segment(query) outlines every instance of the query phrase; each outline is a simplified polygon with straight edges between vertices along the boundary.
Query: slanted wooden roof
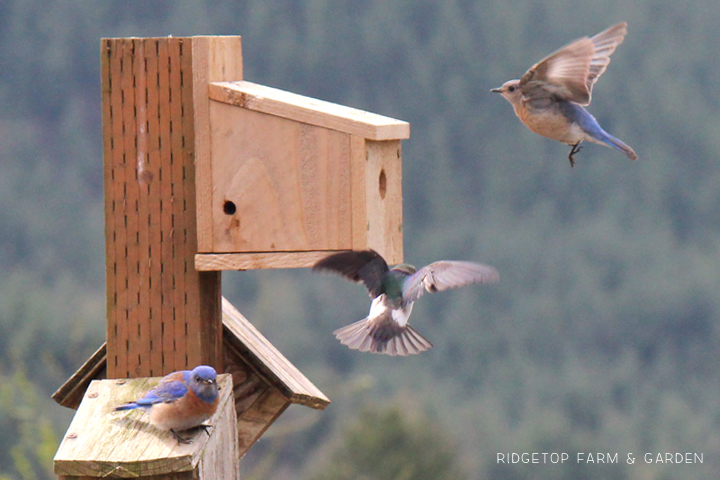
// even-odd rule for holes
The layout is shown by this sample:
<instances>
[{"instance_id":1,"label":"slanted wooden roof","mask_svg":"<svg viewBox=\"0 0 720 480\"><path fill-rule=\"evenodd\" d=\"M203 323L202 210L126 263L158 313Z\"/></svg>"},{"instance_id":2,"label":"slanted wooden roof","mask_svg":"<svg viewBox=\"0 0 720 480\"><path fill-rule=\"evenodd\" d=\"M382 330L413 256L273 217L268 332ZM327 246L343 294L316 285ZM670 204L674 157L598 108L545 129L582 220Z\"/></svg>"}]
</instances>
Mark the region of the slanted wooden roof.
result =
<instances>
[{"instance_id":1,"label":"slanted wooden roof","mask_svg":"<svg viewBox=\"0 0 720 480\"><path fill-rule=\"evenodd\" d=\"M277 387L290 402L307 406L317 409L324 409L331 401L267 340L227 299L222 298L222 319L224 327L224 342L242 355L244 359L262 374L272 386ZM92 380L106 378L107 346L103 344L79 370L52 395L53 399L62 406L75 409L79 406L84 394Z\"/></svg>"},{"instance_id":2,"label":"slanted wooden roof","mask_svg":"<svg viewBox=\"0 0 720 480\"><path fill-rule=\"evenodd\" d=\"M244 108L342 132L372 140L396 140L410 138L410 126L408 122L329 102L324 101L245 81L223 82L210 82L209 87L209 97L213 100Z\"/></svg>"},{"instance_id":3,"label":"slanted wooden roof","mask_svg":"<svg viewBox=\"0 0 720 480\"><path fill-rule=\"evenodd\" d=\"M227 341L245 354L245 358L269 377L271 382L281 390L289 399L293 403L305 405L317 409L324 409L331 401L311 382L264 337L228 300L223 297L222 302L223 325L229 334L224 335Z\"/></svg>"}]
</instances>

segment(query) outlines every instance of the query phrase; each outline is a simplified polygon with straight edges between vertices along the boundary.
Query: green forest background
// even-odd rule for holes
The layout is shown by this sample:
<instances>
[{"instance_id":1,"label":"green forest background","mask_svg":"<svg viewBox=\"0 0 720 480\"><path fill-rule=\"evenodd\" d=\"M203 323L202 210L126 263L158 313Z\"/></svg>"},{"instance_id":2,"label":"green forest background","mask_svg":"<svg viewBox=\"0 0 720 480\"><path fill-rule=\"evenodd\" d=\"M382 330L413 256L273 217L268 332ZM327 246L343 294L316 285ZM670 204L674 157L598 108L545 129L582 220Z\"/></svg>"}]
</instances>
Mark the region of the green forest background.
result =
<instances>
[{"instance_id":1,"label":"green forest background","mask_svg":"<svg viewBox=\"0 0 720 480\"><path fill-rule=\"evenodd\" d=\"M413 135L403 143L405 260L416 265L447 257L485 262L500 269L501 283L424 297L415 308L412 323L436 348L409 359L360 354L339 344L330 332L366 315L370 304L363 287L306 270L224 273L224 294L334 402L323 412L292 406L240 462L245 479L704 479L716 477L720 462L720 103L720 2L707 0L568 1L354 0L169 2L0 0L0 432L0 480L52 479L52 457L73 413L53 403L48 396L105 340L103 205L99 49L101 37L221 34L242 35L246 80L410 121ZM590 110L607 130L631 145L641 158L634 163L611 149L588 144L569 168L567 147L531 133L517 121L508 102L488 90L520 75L538 59L579 36L592 35L619 21L628 21L628 35L595 90ZM495 462L500 452L616 452L641 458L633 465L505 465ZM644 452L703 452L702 465L645 465Z\"/></svg>"}]
</instances>

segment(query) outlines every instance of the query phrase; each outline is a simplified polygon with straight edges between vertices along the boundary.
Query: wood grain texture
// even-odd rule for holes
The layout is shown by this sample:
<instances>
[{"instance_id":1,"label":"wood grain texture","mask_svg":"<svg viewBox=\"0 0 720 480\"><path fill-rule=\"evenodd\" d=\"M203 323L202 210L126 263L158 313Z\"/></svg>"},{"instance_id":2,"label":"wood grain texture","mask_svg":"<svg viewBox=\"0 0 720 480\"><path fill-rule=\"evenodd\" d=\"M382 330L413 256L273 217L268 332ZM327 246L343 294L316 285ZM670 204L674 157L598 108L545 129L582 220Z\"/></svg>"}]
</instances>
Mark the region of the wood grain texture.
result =
<instances>
[{"instance_id":1,"label":"wood grain texture","mask_svg":"<svg viewBox=\"0 0 720 480\"><path fill-rule=\"evenodd\" d=\"M324 409L331 401L271 344L227 299L223 298L222 302L224 327L239 341L238 348L244 348L243 355L249 362L259 366L276 386L284 390L292 403L298 403L318 409Z\"/></svg>"},{"instance_id":2,"label":"wood grain texture","mask_svg":"<svg viewBox=\"0 0 720 480\"><path fill-rule=\"evenodd\" d=\"M321 251L289 252L268 252L246 253L214 254L196 254L195 259L195 268L200 271L233 270L246 270L276 268L304 268L311 267L318 261L330 254L348 250L323 250Z\"/></svg>"},{"instance_id":3,"label":"wood grain texture","mask_svg":"<svg viewBox=\"0 0 720 480\"><path fill-rule=\"evenodd\" d=\"M216 81L209 84L209 94L211 99L228 104L259 112L266 113L307 124L326 128L375 140L408 139L410 134L410 126L407 122L353 108L332 103L245 81Z\"/></svg>"},{"instance_id":4,"label":"wood grain texture","mask_svg":"<svg viewBox=\"0 0 720 480\"><path fill-rule=\"evenodd\" d=\"M197 220L198 242L200 251L209 251L212 245L213 229L212 219L205 215L199 213L211 211L212 193L212 177L210 135L211 128L209 110L208 83L215 81L241 81L243 77L243 61L241 36L224 36L214 37L201 36L192 38L192 76L195 131L195 151L197 186Z\"/></svg>"},{"instance_id":5,"label":"wood grain texture","mask_svg":"<svg viewBox=\"0 0 720 480\"><path fill-rule=\"evenodd\" d=\"M210 112L213 128L211 133L213 198L211 211L199 215L212 215L214 229L212 249L213 253L316 250L321 249L346 249L351 247L351 231L349 135L217 102L210 102Z\"/></svg>"},{"instance_id":6,"label":"wood grain texture","mask_svg":"<svg viewBox=\"0 0 720 480\"><path fill-rule=\"evenodd\" d=\"M78 408L87 388L92 380L107 378L107 350L105 342L66 382L53 393L52 398L59 404L67 408L76 409Z\"/></svg>"},{"instance_id":7,"label":"wood grain texture","mask_svg":"<svg viewBox=\"0 0 720 480\"><path fill-rule=\"evenodd\" d=\"M220 400L217 413L207 422L214 426L207 434L201 429L195 431L192 444L181 444L168 432L159 430L148 423L147 417L141 410L113 412L114 406L136 398L156 384L162 377L142 378L119 382L115 380L101 380L92 382L55 456L54 469L57 475L75 476L126 478L150 478L154 475L167 475L168 479L188 478L181 472L195 472L195 478L206 479L239 479L236 423L231 420L235 417L231 376L226 374L218 377L220 388Z\"/></svg>"},{"instance_id":8,"label":"wood grain texture","mask_svg":"<svg viewBox=\"0 0 720 480\"><path fill-rule=\"evenodd\" d=\"M106 201L106 257L108 320L108 372L111 377L128 377L164 374L204 363L220 369L222 362L222 333L220 309L220 274L201 274L194 269L194 257L198 250L195 185L195 119L191 39L181 38L130 39L103 40L103 118Z\"/></svg>"},{"instance_id":9,"label":"wood grain texture","mask_svg":"<svg viewBox=\"0 0 720 480\"><path fill-rule=\"evenodd\" d=\"M366 190L365 197L367 212L367 248L373 248L384 257L389 264L398 264L403 262L402 201L402 174L401 145L399 140L393 141L376 142L368 140L365 145L367 153L367 158L364 175Z\"/></svg>"}]
</instances>

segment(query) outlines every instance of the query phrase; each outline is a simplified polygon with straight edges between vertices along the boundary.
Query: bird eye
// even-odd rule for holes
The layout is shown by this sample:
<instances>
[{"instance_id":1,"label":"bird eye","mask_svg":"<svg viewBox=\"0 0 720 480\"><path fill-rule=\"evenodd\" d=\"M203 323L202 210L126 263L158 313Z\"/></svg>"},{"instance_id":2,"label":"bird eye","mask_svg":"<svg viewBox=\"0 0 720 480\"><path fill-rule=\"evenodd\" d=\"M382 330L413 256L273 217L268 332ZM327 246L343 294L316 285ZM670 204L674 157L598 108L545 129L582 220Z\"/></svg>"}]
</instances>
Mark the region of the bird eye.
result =
<instances>
[{"instance_id":1,"label":"bird eye","mask_svg":"<svg viewBox=\"0 0 720 480\"><path fill-rule=\"evenodd\" d=\"M515 86L509 86L508 89L510 92L514 92L515 90Z\"/></svg>"}]
</instances>

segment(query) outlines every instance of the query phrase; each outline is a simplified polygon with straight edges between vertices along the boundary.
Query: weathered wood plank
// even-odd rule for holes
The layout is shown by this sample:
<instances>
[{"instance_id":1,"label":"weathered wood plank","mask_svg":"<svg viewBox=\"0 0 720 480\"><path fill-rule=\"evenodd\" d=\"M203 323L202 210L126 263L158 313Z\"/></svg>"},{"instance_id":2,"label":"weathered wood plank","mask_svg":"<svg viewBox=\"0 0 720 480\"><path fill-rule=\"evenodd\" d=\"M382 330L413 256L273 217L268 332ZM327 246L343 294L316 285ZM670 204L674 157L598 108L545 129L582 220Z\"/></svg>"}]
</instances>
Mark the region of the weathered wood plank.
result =
<instances>
[{"instance_id":1,"label":"weathered wood plank","mask_svg":"<svg viewBox=\"0 0 720 480\"><path fill-rule=\"evenodd\" d=\"M269 427L287 408L292 403L276 388L270 387L259 395L255 400L237 419L238 431L238 442L240 451L246 451Z\"/></svg>"},{"instance_id":2,"label":"weathered wood plank","mask_svg":"<svg viewBox=\"0 0 720 480\"><path fill-rule=\"evenodd\" d=\"M119 88L119 84L112 82L114 72L119 72L119 63L113 40L103 39L101 46L101 64L103 136L105 209L106 295L107 337L116 345L118 332L117 284L118 280L118 256L116 236L119 218L116 212L118 205L122 205L121 200L122 183L118 171L119 165L122 160L122 148L118 143L121 135L121 112ZM117 357L113 348L111 364L115 365Z\"/></svg>"},{"instance_id":3,"label":"weathered wood plank","mask_svg":"<svg viewBox=\"0 0 720 480\"><path fill-rule=\"evenodd\" d=\"M77 409L85 393L85 388L93 379L102 379L106 378L107 355L107 345L103 344L55 393L53 393L52 398L61 405L68 408Z\"/></svg>"},{"instance_id":4,"label":"weathered wood plank","mask_svg":"<svg viewBox=\"0 0 720 480\"><path fill-rule=\"evenodd\" d=\"M206 474L214 469L223 475L200 476L201 479L224 478L237 479L237 453L235 439L237 435L236 424L232 420L235 415L231 375L224 374L217 377L220 388L220 400L217 413L207 422L213 426L209 434L200 429L194 433L192 444L180 444L169 432L161 431L149 424L146 416L140 411L113 411L114 406L139 397L159 381L161 377L145 378L126 380L105 380L92 382L56 454L54 462L55 473L61 475L104 477L111 475L122 478L134 478L138 476L167 474L201 469Z\"/></svg>"},{"instance_id":5,"label":"weathered wood plank","mask_svg":"<svg viewBox=\"0 0 720 480\"><path fill-rule=\"evenodd\" d=\"M231 270L245 270L275 268L302 268L311 267L319 260L331 254L347 250L322 250L324 251L277 252L239 253L221 254L196 254L195 259L195 268L200 271Z\"/></svg>"},{"instance_id":6,"label":"weathered wood plank","mask_svg":"<svg viewBox=\"0 0 720 480\"><path fill-rule=\"evenodd\" d=\"M185 178L186 167L183 149L183 137L181 75L180 61L182 38L172 38L168 45L169 53L169 81L170 93L169 100L171 155L169 163L172 187L170 199L173 224L168 240L173 249L170 267L173 280L172 300L173 308L173 317L174 363L176 369L189 368L193 361L189 359L186 344L189 335L198 334L197 330L190 330L187 321L197 312L188 312L187 304L189 296L198 294L195 282L186 274L185 263L187 228L184 212L187 192Z\"/></svg>"},{"instance_id":7,"label":"weathered wood plank","mask_svg":"<svg viewBox=\"0 0 720 480\"><path fill-rule=\"evenodd\" d=\"M126 246L126 259L128 272L127 281L127 302L124 306L126 311L126 345L118 347L118 354L126 356L127 370L122 376L141 376L140 363L140 356L143 352L138 337L141 320L139 309L141 287L140 283L139 268L140 263L139 240L140 223L139 218L139 191L137 165L138 129L136 95L136 81L137 43L136 39L127 39L123 42L122 73L121 81L123 101L123 149L125 157L125 191L126 195L124 209L126 221L126 235L119 240Z\"/></svg>"},{"instance_id":8,"label":"weathered wood plank","mask_svg":"<svg viewBox=\"0 0 720 480\"><path fill-rule=\"evenodd\" d=\"M244 108L274 115L299 122L331 129L374 140L408 139L410 134L410 126L407 122L353 108L332 103L245 81L228 82L227 81L209 83L209 94L211 99Z\"/></svg>"},{"instance_id":9,"label":"weathered wood plank","mask_svg":"<svg viewBox=\"0 0 720 480\"><path fill-rule=\"evenodd\" d=\"M174 235L173 193L173 182L171 164L172 152L171 148L170 75L170 53L169 48L170 38L158 38L158 47L159 139L159 172L160 242L159 247L161 275L160 292L161 314L161 335L158 339L158 343L161 348L162 356L163 373L179 370L183 366L175 363L175 347L174 336L176 309L174 305L173 296L175 285L173 270L174 246L172 239Z\"/></svg>"},{"instance_id":10,"label":"weathered wood plank","mask_svg":"<svg viewBox=\"0 0 720 480\"><path fill-rule=\"evenodd\" d=\"M298 403L318 409L324 409L331 401L273 346L227 299L222 298L223 322L226 328L237 338L241 341L258 363L265 366L276 382L280 382L291 394L289 400L293 403Z\"/></svg>"},{"instance_id":11,"label":"weathered wood plank","mask_svg":"<svg viewBox=\"0 0 720 480\"><path fill-rule=\"evenodd\" d=\"M163 343L162 264L162 220L161 195L162 157L160 151L161 146L159 64L159 39L145 39L145 48L147 71L147 80L148 160L143 177L147 187L148 229L149 237L147 249L149 301L148 320L150 330L149 355L149 375L156 376L164 373L163 350Z\"/></svg>"}]
</instances>

